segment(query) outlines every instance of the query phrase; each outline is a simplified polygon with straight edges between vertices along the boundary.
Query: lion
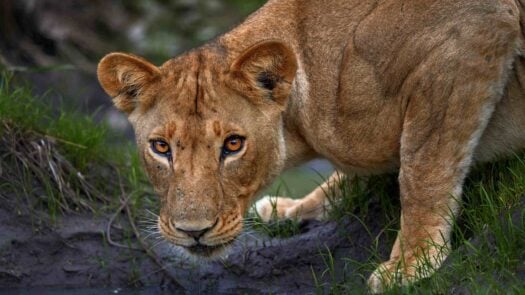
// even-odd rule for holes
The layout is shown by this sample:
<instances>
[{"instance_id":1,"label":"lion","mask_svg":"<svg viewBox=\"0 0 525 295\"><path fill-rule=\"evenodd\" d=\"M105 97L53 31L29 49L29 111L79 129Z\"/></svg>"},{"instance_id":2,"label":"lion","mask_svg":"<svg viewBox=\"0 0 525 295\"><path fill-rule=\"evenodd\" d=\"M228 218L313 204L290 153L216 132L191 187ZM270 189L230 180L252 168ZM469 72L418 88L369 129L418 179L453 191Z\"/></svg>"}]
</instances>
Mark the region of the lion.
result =
<instances>
[{"instance_id":1,"label":"lion","mask_svg":"<svg viewBox=\"0 0 525 295\"><path fill-rule=\"evenodd\" d=\"M167 61L158 67L140 57L122 53L109 53L98 65L98 80L118 109L127 114L136 134L137 147L145 169L161 203L158 225L163 237L196 257L218 257L241 233L244 216L260 191L284 170L318 157L328 159L338 171L324 184L302 199L276 198L277 218L322 219L325 215L323 208L327 203L326 188L337 185L343 177L363 176L398 171L401 203L400 228L389 259L377 267L368 280L369 289L376 294L396 284L409 284L432 274L449 254L452 223L457 214L465 177L474 164L510 154L525 147L525 66L523 54L524 0L377 1L371 0L335 0L328 3L312 0L270 0L238 26L206 44ZM256 202L255 208L265 221L271 219L272 203L267 197Z\"/></svg>"}]
</instances>

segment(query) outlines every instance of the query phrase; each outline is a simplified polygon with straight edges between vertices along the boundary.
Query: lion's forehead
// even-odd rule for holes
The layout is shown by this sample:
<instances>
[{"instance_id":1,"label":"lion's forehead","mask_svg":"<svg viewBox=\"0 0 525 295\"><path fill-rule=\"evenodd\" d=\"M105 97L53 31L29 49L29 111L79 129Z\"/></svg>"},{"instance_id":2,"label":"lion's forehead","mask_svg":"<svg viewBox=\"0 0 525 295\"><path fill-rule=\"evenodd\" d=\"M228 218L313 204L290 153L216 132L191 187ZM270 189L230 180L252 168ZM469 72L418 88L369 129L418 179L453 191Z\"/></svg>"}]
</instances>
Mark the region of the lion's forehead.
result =
<instances>
[{"instance_id":1,"label":"lion's forehead","mask_svg":"<svg viewBox=\"0 0 525 295\"><path fill-rule=\"evenodd\" d=\"M224 122L218 118L201 119L195 118L171 118L165 122L157 125L151 132L153 137L157 137L164 138L169 140L174 139L184 140L185 139L207 139L222 138L230 129L235 128L230 124Z\"/></svg>"},{"instance_id":2,"label":"lion's forehead","mask_svg":"<svg viewBox=\"0 0 525 295\"><path fill-rule=\"evenodd\" d=\"M218 61L218 57L210 50L204 49L190 52L173 60L168 62L162 66L162 84L156 91L155 98L146 120L152 122L149 129L151 133L167 139L177 137L181 140L198 139L212 139L217 138L221 139L228 134L241 132L241 126L245 126L247 116L251 117L251 105L244 99L228 88L224 80L225 70L224 65Z\"/></svg>"},{"instance_id":3,"label":"lion's forehead","mask_svg":"<svg viewBox=\"0 0 525 295\"><path fill-rule=\"evenodd\" d=\"M201 49L189 53L169 62L162 66L163 77L162 82L163 86L161 90L165 96L163 104L167 105L174 111L178 113L191 115L206 112L217 112L217 108L220 104L224 96L225 87L223 79L225 69L217 61L217 57L212 54L209 50Z\"/></svg>"}]
</instances>

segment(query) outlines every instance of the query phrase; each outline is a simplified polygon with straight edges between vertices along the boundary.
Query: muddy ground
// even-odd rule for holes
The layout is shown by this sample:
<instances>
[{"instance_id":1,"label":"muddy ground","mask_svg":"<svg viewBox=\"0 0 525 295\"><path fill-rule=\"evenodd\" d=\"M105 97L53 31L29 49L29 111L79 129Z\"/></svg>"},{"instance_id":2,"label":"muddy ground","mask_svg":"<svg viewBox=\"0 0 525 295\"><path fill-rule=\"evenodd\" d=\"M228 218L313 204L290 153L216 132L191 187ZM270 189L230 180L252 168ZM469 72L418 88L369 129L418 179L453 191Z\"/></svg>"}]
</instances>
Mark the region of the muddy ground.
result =
<instances>
[{"instance_id":1,"label":"muddy ground","mask_svg":"<svg viewBox=\"0 0 525 295\"><path fill-rule=\"evenodd\" d=\"M378 237L379 252L383 259L387 257L391 244L381 231L385 222L378 204L372 203L364 220L367 229L358 220L350 219L340 222L303 222L300 227L302 233L286 239L270 239L254 232L245 235L237 242L229 255L221 261L211 262L198 262L185 259L166 243L153 247L154 253L160 258L163 270L143 251L126 249L108 244L105 234L110 216L94 216L87 214L72 214L62 217L53 225L41 223L9 202L2 202L0 206L0 294L25 294L37 292L41 294L91 294L97 291L139 294L175 293L198 294L307 294L322 290L322 285L328 286L334 281L343 281L362 290L369 270L355 268L355 264L344 264L349 259L362 263L372 259L368 250L374 242L374 238ZM126 233L127 224L123 217L111 227L111 237L116 242L136 247L136 241ZM523 209L514 211L513 223L523 226ZM326 272L328 268L328 248L335 259L334 273ZM451 259L460 259L460 255L468 255L468 249L458 249ZM456 294L469 294L460 286L455 286L449 291ZM473 237L472 244L481 243L484 239ZM525 278L525 270L517 276Z\"/></svg>"},{"instance_id":2,"label":"muddy ground","mask_svg":"<svg viewBox=\"0 0 525 295\"><path fill-rule=\"evenodd\" d=\"M245 235L237 242L229 255L221 261L204 263L192 261L183 258L167 244L163 243L153 248L166 267L164 271L142 251L131 250L109 245L104 234L110 217L78 214L64 216L53 226L35 223L30 216L4 204L0 206L0 287L5 291L46 287L59 292L65 288L80 288L84 290L95 290L104 287L155 293L164 290L169 292L178 291L194 294L237 294L244 291L251 294L283 293L292 294L313 293L317 289L311 270L315 271L320 284L331 281L332 277L321 273L327 269L327 248L335 256L337 280L341 280L343 275L352 278L358 286L364 283L362 277L369 274L349 269L343 270L343 256L364 262L369 259L366 250L372 243L372 237L359 222L302 222L300 235L285 239L269 239L255 233ZM125 233L126 224L117 222L112 228L112 240L125 244L135 244ZM368 227L374 237L378 234L382 226L381 217L369 215ZM386 257L388 246L379 250Z\"/></svg>"}]
</instances>

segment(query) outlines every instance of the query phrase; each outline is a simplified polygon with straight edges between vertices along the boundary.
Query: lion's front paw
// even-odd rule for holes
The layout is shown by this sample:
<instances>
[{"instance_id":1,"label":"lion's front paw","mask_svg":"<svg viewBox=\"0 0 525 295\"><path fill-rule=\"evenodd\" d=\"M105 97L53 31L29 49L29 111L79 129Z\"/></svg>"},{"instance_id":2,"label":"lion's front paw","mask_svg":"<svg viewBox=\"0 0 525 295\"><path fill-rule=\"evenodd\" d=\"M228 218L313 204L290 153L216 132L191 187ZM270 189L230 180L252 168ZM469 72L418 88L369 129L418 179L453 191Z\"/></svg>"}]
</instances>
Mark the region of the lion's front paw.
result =
<instances>
[{"instance_id":1,"label":"lion's front paw","mask_svg":"<svg viewBox=\"0 0 525 295\"><path fill-rule=\"evenodd\" d=\"M399 261L392 260L381 264L370 276L367 283L370 291L373 294L377 294L382 293L386 290L390 289L395 285L405 285L409 283L410 274L406 273L406 274L401 271L401 266Z\"/></svg>"},{"instance_id":2,"label":"lion's front paw","mask_svg":"<svg viewBox=\"0 0 525 295\"><path fill-rule=\"evenodd\" d=\"M411 254L406 255L403 261L399 259L392 259L379 265L371 275L368 280L368 286L371 293L375 294L382 293L395 286L404 286L409 285L421 279L429 277L437 270L446 257L445 252L439 253L432 249L432 255L426 255L418 257Z\"/></svg>"},{"instance_id":3,"label":"lion's front paw","mask_svg":"<svg viewBox=\"0 0 525 295\"><path fill-rule=\"evenodd\" d=\"M291 216L290 209L295 208L299 201L290 198L282 197L270 196L266 196L256 202L254 209L256 212L264 222L268 222L274 219L282 220L290 218L294 218L297 216Z\"/></svg>"}]
</instances>

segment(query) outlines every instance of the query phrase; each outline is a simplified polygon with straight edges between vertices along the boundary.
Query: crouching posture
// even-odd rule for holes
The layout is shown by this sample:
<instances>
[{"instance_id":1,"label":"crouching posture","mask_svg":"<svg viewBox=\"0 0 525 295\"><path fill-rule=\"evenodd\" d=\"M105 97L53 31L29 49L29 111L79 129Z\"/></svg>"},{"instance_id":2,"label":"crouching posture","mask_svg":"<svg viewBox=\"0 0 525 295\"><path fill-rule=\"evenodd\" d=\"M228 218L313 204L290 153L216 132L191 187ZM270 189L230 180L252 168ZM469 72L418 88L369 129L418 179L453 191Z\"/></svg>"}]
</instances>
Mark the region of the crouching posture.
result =
<instances>
[{"instance_id":1,"label":"crouching posture","mask_svg":"<svg viewBox=\"0 0 525 295\"><path fill-rule=\"evenodd\" d=\"M216 257L241 233L243 217L258 192L283 170L316 157L328 158L340 171L349 174L368 175L398 170L401 195L401 228L388 261L381 264L368 280L372 292L380 292L394 283L405 284L430 275L446 259L452 220L457 211L465 176L475 161L486 161L525 147L525 64L522 56L524 19L521 0L372 1L351 0L318 1L312 0L271 0L239 26L205 45L170 60L158 67L137 56L113 52L101 60L98 69L100 83L119 109L127 113L136 133L137 146L145 168L161 202L158 224L164 238L197 256ZM321 218L326 197L321 186L302 200L276 199L278 218ZM270 217L272 204L263 198L255 206L264 219ZM336 183L341 179L336 173L324 186Z\"/></svg>"}]
</instances>

